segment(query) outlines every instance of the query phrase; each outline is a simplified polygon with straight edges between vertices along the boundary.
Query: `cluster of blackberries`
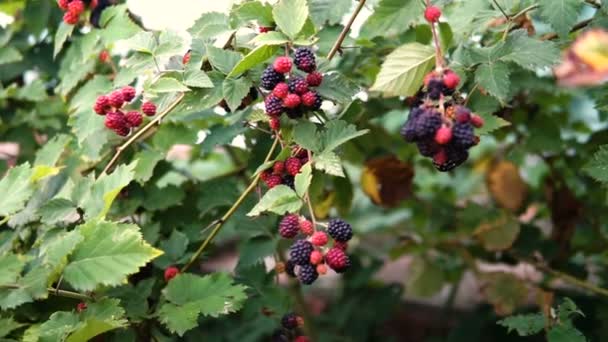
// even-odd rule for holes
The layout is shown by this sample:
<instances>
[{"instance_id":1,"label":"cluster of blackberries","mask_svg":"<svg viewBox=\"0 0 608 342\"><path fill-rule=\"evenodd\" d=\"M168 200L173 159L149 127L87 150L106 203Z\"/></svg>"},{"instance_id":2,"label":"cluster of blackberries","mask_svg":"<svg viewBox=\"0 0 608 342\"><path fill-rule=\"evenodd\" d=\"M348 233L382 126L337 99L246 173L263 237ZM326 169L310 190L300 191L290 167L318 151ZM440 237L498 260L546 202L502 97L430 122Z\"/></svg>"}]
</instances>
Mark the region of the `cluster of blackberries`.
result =
<instances>
[{"instance_id":1,"label":"cluster of blackberries","mask_svg":"<svg viewBox=\"0 0 608 342\"><path fill-rule=\"evenodd\" d=\"M308 150L297 148L293 151L293 155L284 161L279 160L275 162L272 168L266 170L261 173L261 180L270 188L283 184L288 186L294 188L295 177L300 171L303 165L304 165L309 161L308 156Z\"/></svg>"},{"instance_id":2,"label":"cluster of blackberries","mask_svg":"<svg viewBox=\"0 0 608 342\"><path fill-rule=\"evenodd\" d=\"M340 219L331 219L327 226L327 231L317 230L312 222L295 214L289 214L282 218L279 225L279 234L286 239L291 239L299 237L290 247L288 260L284 267L287 274L292 277L297 277L302 284L311 285L319 276L327 273L328 267L339 273L345 272L351 265L350 259L346 253L347 243L353 236L353 231L351 225ZM330 236L334 241L332 247L327 247Z\"/></svg>"},{"instance_id":3,"label":"cluster of blackberries","mask_svg":"<svg viewBox=\"0 0 608 342\"><path fill-rule=\"evenodd\" d=\"M300 316L294 313L288 313L283 316L281 320L281 328L278 329L273 333L271 341L274 342L310 342L310 339L301 333L300 329L304 324L304 319Z\"/></svg>"},{"instance_id":4,"label":"cluster of blackberries","mask_svg":"<svg viewBox=\"0 0 608 342\"><path fill-rule=\"evenodd\" d=\"M469 109L446 99L453 94L460 81L458 75L450 70L446 70L442 73L433 72L425 77L424 87L411 102L410 114L407 121L401 130L402 135L406 141L416 143L421 154L426 157L431 157L435 166L439 171L446 172L451 170L465 162L469 155L468 150L479 142L479 138L474 134L474 129L483 126L483 119L477 115L471 113Z\"/></svg>"},{"instance_id":5,"label":"cluster of blackberries","mask_svg":"<svg viewBox=\"0 0 608 342\"><path fill-rule=\"evenodd\" d=\"M86 10L86 6L84 1L80 0L57 0L58 6L66 12L63 17L63 21L68 24L73 25L77 24L80 19L81 14ZM90 1L89 7L92 9L97 6L97 0Z\"/></svg>"},{"instance_id":6,"label":"cluster of blackberries","mask_svg":"<svg viewBox=\"0 0 608 342\"><path fill-rule=\"evenodd\" d=\"M292 60L288 57L284 56L276 58L272 65L268 66L264 71L261 78L261 87L272 92L265 97L265 106L266 112L270 117L270 125L273 130L278 130L280 127L280 117L284 112L289 117L293 119L301 118L307 111L314 111L320 109L323 101L319 93L310 88L320 86L323 80L323 75L316 70L317 66L315 56L312 50L308 48L298 48L295 52L293 63L299 70L308 74L304 75L299 75L292 71Z\"/></svg>"},{"instance_id":7,"label":"cluster of blackberries","mask_svg":"<svg viewBox=\"0 0 608 342\"><path fill-rule=\"evenodd\" d=\"M105 126L121 136L126 136L130 133L132 128L139 127L143 121L143 115L138 111L129 111L125 114L122 110L124 105L130 103L136 96L136 91L133 87L127 86L109 94L99 96L96 100L94 107L94 111L100 115L105 115ZM144 102L141 107L141 111L148 116L154 116L156 113L156 105L151 102Z\"/></svg>"}]
</instances>

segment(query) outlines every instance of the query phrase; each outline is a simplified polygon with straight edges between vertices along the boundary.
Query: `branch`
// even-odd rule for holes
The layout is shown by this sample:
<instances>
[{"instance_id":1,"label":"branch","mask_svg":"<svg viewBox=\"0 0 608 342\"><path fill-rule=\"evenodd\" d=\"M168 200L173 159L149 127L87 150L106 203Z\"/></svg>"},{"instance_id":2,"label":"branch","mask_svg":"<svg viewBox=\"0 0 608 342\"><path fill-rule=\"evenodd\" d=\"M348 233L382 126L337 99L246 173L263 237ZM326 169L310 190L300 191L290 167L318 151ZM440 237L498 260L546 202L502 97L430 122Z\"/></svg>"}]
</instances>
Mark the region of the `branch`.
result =
<instances>
[{"instance_id":1,"label":"branch","mask_svg":"<svg viewBox=\"0 0 608 342\"><path fill-rule=\"evenodd\" d=\"M203 242L196 252L192 256L189 261L181 270L182 273L186 271L190 268L220 231L224 224L236 211L243 203L246 198L256 187L260 180L261 174L258 174L232 206L217 222L209 235ZM272 146L269 151L263 163L269 162L280 140L277 134Z\"/></svg>"},{"instance_id":2,"label":"branch","mask_svg":"<svg viewBox=\"0 0 608 342\"><path fill-rule=\"evenodd\" d=\"M330 51L327 57L328 60L332 60L335 55L341 48L341 46L347 35L354 21L364 6L366 1L367 0L360 0L357 7L351 16L347 24L342 31L334 45Z\"/></svg>"},{"instance_id":3,"label":"branch","mask_svg":"<svg viewBox=\"0 0 608 342\"><path fill-rule=\"evenodd\" d=\"M139 130L133 134L130 138L121 145L116 148L116 151L109 163L107 164L102 173L107 174L117 161L121 154L126 149L149 131L156 125L160 124L161 120L167 116L181 101L184 97L186 93L180 93L176 100L168 107L161 113L159 114L151 121Z\"/></svg>"},{"instance_id":4,"label":"branch","mask_svg":"<svg viewBox=\"0 0 608 342\"><path fill-rule=\"evenodd\" d=\"M592 18L585 20L578 23L570 30L570 34L584 28L590 24L592 22L593 18ZM541 36L540 40L552 40L558 38L558 34L555 32L551 33L549 33L542 36Z\"/></svg>"},{"instance_id":5,"label":"branch","mask_svg":"<svg viewBox=\"0 0 608 342\"><path fill-rule=\"evenodd\" d=\"M91 296L75 292L63 290L61 290L54 288L50 287L47 289L48 293L53 295L62 297L75 299L83 301L89 300L93 300L95 299Z\"/></svg>"}]
</instances>

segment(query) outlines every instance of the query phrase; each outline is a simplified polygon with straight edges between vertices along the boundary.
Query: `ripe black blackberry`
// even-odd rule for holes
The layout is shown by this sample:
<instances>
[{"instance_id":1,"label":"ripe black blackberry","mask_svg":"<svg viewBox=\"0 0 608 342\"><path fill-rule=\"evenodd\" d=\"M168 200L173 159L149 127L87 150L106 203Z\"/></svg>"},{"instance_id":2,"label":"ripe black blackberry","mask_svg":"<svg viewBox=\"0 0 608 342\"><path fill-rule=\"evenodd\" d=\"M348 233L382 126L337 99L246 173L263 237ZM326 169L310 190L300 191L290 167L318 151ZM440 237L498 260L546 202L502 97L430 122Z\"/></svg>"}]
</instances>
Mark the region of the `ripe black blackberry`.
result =
<instances>
[{"instance_id":1,"label":"ripe black blackberry","mask_svg":"<svg viewBox=\"0 0 608 342\"><path fill-rule=\"evenodd\" d=\"M287 186L295 190L295 177L290 175L284 175L282 179L282 184Z\"/></svg>"},{"instance_id":2,"label":"ripe black blackberry","mask_svg":"<svg viewBox=\"0 0 608 342\"><path fill-rule=\"evenodd\" d=\"M442 172L446 172L450 171L464 163L468 158L469 154L467 149L453 144L451 144L445 147L446 160L439 164L434 158L433 163L437 170Z\"/></svg>"},{"instance_id":3,"label":"ripe black blackberry","mask_svg":"<svg viewBox=\"0 0 608 342\"><path fill-rule=\"evenodd\" d=\"M308 91L308 84L303 77L297 76L296 77L292 77L288 82L289 91L290 93L302 95Z\"/></svg>"},{"instance_id":4,"label":"ripe black blackberry","mask_svg":"<svg viewBox=\"0 0 608 342\"><path fill-rule=\"evenodd\" d=\"M295 53L294 63L298 69L307 72L313 72L316 68L316 62L314 52L309 48L298 48Z\"/></svg>"},{"instance_id":5,"label":"ripe black blackberry","mask_svg":"<svg viewBox=\"0 0 608 342\"><path fill-rule=\"evenodd\" d=\"M265 100L264 99L265 105L266 113L271 116L278 116L282 114L284 110L283 104L281 99L271 94L267 96Z\"/></svg>"},{"instance_id":6,"label":"ripe black blackberry","mask_svg":"<svg viewBox=\"0 0 608 342\"><path fill-rule=\"evenodd\" d=\"M318 273L315 266L311 264L300 265L298 272L298 278L302 284L307 285L309 285L313 283L318 277Z\"/></svg>"},{"instance_id":7,"label":"ripe black blackberry","mask_svg":"<svg viewBox=\"0 0 608 342\"><path fill-rule=\"evenodd\" d=\"M304 265L308 264L310 259L310 255L314 249L312 244L306 240L301 239L296 241L291 247L289 252L290 258L293 263L297 265Z\"/></svg>"},{"instance_id":8,"label":"ripe black blackberry","mask_svg":"<svg viewBox=\"0 0 608 342\"><path fill-rule=\"evenodd\" d=\"M424 109L420 107L416 107L411 109L410 114L406 122L402 128L400 132L406 141L411 142L418 140L418 124L417 120L425 113Z\"/></svg>"},{"instance_id":9,"label":"ripe black blackberry","mask_svg":"<svg viewBox=\"0 0 608 342\"><path fill-rule=\"evenodd\" d=\"M292 260L288 260L285 264L285 273L289 276L293 278L297 277L296 276L295 271L295 265Z\"/></svg>"},{"instance_id":10,"label":"ripe black blackberry","mask_svg":"<svg viewBox=\"0 0 608 342\"><path fill-rule=\"evenodd\" d=\"M416 144L418 148L421 155L427 157L432 157L439 151L440 147L434 140L426 139L428 140L424 140L416 142Z\"/></svg>"},{"instance_id":11,"label":"ripe black blackberry","mask_svg":"<svg viewBox=\"0 0 608 342\"><path fill-rule=\"evenodd\" d=\"M279 234L284 238L289 238L287 239L293 238L298 235L300 225L298 215L291 214L283 217L279 225Z\"/></svg>"},{"instance_id":12,"label":"ripe black blackberry","mask_svg":"<svg viewBox=\"0 0 608 342\"><path fill-rule=\"evenodd\" d=\"M278 83L283 82L285 78L284 74L279 73L275 71L272 65L269 65L264 71L261 77L261 82L260 86L265 89L272 90Z\"/></svg>"},{"instance_id":13,"label":"ripe black blackberry","mask_svg":"<svg viewBox=\"0 0 608 342\"><path fill-rule=\"evenodd\" d=\"M290 342L290 338L288 333L285 331L281 329L278 329L273 332L271 339L272 342Z\"/></svg>"},{"instance_id":14,"label":"ripe black blackberry","mask_svg":"<svg viewBox=\"0 0 608 342\"><path fill-rule=\"evenodd\" d=\"M433 137L435 133L441 126L442 122L441 118L439 114L431 110L427 110L424 114L419 117L415 122L417 124L416 127L417 135L419 139L423 139Z\"/></svg>"},{"instance_id":15,"label":"ripe black blackberry","mask_svg":"<svg viewBox=\"0 0 608 342\"><path fill-rule=\"evenodd\" d=\"M282 317L281 322L282 326L286 329L292 330L298 327L298 317L299 316L292 312L286 314Z\"/></svg>"},{"instance_id":16,"label":"ripe black blackberry","mask_svg":"<svg viewBox=\"0 0 608 342\"><path fill-rule=\"evenodd\" d=\"M461 123L459 122L454 125L452 129L453 141L454 144L465 148L469 148L475 145L475 135L473 126L468 122Z\"/></svg>"},{"instance_id":17,"label":"ripe black blackberry","mask_svg":"<svg viewBox=\"0 0 608 342\"><path fill-rule=\"evenodd\" d=\"M327 233L336 241L341 242L345 242L349 241L352 237L353 233L351 225L344 221L340 219L332 219L329 221Z\"/></svg>"},{"instance_id":18,"label":"ripe black blackberry","mask_svg":"<svg viewBox=\"0 0 608 342\"><path fill-rule=\"evenodd\" d=\"M294 119L298 119L303 117L304 113L301 107L298 107L294 108L287 108L285 111L286 114L289 118Z\"/></svg>"}]
</instances>

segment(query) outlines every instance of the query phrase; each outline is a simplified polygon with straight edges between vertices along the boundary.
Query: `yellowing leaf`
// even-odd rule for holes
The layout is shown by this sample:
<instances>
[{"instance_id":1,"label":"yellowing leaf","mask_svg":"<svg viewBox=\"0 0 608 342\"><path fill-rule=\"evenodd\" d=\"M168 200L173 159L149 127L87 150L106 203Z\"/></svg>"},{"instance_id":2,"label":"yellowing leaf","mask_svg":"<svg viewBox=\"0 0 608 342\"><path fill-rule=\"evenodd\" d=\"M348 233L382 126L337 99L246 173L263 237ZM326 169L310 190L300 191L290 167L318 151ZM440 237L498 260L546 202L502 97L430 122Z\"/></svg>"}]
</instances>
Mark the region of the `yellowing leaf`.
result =
<instances>
[{"instance_id":1,"label":"yellowing leaf","mask_svg":"<svg viewBox=\"0 0 608 342\"><path fill-rule=\"evenodd\" d=\"M367 162L361 176L361 183L363 190L372 200L376 204L388 207L393 207L397 205L404 199L411 195L412 191L412 183L414 175L414 170L412 165L406 164L392 155L373 159Z\"/></svg>"},{"instance_id":2,"label":"yellowing leaf","mask_svg":"<svg viewBox=\"0 0 608 342\"><path fill-rule=\"evenodd\" d=\"M514 212L520 209L527 195L528 191L527 185L520 176L519 170L515 164L507 161L500 161L493 166L489 171L486 179L488 188L493 198L502 207Z\"/></svg>"}]
</instances>

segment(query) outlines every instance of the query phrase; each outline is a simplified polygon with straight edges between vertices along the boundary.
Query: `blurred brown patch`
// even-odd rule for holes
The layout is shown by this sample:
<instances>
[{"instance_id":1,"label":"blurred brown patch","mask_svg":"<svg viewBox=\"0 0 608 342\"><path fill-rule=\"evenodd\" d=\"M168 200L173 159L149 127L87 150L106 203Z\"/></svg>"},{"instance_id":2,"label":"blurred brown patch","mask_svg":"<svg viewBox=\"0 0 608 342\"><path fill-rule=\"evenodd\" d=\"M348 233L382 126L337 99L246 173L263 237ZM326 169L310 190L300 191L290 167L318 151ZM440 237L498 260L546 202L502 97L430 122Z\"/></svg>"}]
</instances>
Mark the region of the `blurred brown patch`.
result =
<instances>
[{"instance_id":1,"label":"blurred brown patch","mask_svg":"<svg viewBox=\"0 0 608 342\"><path fill-rule=\"evenodd\" d=\"M412 183L414 175L413 165L404 163L393 155L371 159L366 163L361 178L362 189L375 204L386 207L393 207L397 205L412 194Z\"/></svg>"},{"instance_id":2,"label":"blurred brown patch","mask_svg":"<svg viewBox=\"0 0 608 342\"><path fill-rule=\"evenodd\" d=\"M486 181L489 190L493 198L500 206L513 212L517 211L521 208L528 193L528 187L521 177L517 166L511 162L505 161L500 161L492 165L487 174Z\"/></svg>"}]
</instances>

